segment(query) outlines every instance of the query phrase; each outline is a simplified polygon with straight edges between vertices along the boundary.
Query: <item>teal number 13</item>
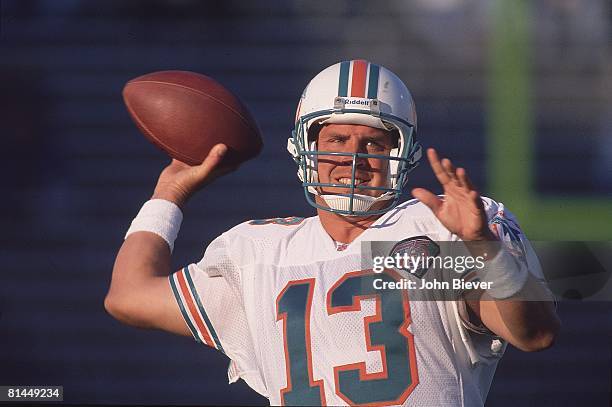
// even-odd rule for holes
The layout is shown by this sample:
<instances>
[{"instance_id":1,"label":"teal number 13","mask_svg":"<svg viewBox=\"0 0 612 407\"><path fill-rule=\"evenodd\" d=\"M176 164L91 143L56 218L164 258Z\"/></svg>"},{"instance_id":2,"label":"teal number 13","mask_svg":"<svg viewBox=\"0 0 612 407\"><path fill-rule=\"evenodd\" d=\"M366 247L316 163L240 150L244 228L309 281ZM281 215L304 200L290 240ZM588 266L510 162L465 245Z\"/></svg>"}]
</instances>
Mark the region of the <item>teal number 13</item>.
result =
<instances>
[{"instance_id":1,"label":"teal number 13","mask_svg":"<svg viewBox=\"0 0 612 407\"><path fill-rule=\"evenodd\" d=\"M383 371L375 373L367 373L365 361L334 367L335 393L349 405L364 404L375 406L403 404L418 383L418 378L413 336L407 329L411 322L408 296L405 290L376 290L373 283L375 279L392 282L401 278L397 273L388 270L380 274L367 270L347 273L328 290L326 299L327 315L361 310L361 300L372 297L376 302L376 314L364 318L367 351L379 351L382 359ZM282 405L311 405L326 404L323 380L314 381L310 331L310 317L315 278L290 281L277 298L277 320L283 320L285 357L287 378L287 387L281 390Z\"/></svg>"}]
</instances>

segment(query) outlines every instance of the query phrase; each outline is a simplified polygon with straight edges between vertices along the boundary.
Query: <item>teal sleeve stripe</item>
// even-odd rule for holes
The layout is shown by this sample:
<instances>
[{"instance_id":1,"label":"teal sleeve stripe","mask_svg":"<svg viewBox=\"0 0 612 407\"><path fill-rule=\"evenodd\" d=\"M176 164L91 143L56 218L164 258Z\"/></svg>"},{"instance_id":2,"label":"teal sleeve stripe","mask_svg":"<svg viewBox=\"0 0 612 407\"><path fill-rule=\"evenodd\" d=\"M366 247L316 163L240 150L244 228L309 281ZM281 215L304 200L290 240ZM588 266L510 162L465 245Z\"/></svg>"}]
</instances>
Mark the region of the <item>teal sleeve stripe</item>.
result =
<instances>
[{"instance_id":1,"label":"teal sleeve stripe","mask_svg":"<svg viewBox=\"0 0 612 407\"><path fill-rule=\"evenodd\" d=\"M169 279L172 290L180 309L181 313L189 328L193 336L198 343L203 343L200 339L197 331L191 321L188 313L182 301L174 280L174 275L169 275Z\"/></svg>"},{"instance_id":2,"label":"teal sleeve stripe","mask_svg":"<svg viewBox=\"0 0 612 407\"><path fill-rule=\"evenodd\" d=\"M198 307L211 334L213 340L218 350L225 354L224 350L222 346L214 328L203 307L194 285L187 267L184 267L184 274L188 283L190 289Z\"/></svg>"},{"instance_id":3,"label":"teal sleeve stripe","mask_svg":"<svg viewBox=\"0 0 612 407\"><path fill-rule=\"evenodd\" d=\"M346 97L348 93L348 82L350 65L350 61L341 62L339 79L338 96Z\"/></svg>"},{"instance_id":4,"label":"teal sleeve stripe","mask_svg":"<svg viewBox=\"0 0 612 407\"><path fill-rule=\"evenodd\" d=\"M367 98L372 99L376 98L377 96L379 77L379 66L374 64L370 64L370 71L369 76L368 87Z\"/></svg>"}]
</instances>

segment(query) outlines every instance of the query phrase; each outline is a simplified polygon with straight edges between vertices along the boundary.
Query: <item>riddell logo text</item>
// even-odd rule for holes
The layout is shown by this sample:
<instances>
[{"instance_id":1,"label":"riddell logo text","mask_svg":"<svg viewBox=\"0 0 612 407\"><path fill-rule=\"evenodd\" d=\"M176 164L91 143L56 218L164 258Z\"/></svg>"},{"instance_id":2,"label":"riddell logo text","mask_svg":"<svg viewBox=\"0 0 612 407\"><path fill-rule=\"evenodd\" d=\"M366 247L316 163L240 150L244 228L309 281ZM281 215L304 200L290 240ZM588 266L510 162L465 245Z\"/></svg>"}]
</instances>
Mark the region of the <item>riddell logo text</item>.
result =
<instances>
[{"instance_id":1,"label":"riddell logo text","mask_svg":"<svg viewBox=\"0 0 612 407\"><path fill-rule=\"evenodd\" d=\"M339 98L341 102L347 105L360 105L369 106L371 102L370 99L353 99L343 98Z\"/></svg>"}]
</instances>

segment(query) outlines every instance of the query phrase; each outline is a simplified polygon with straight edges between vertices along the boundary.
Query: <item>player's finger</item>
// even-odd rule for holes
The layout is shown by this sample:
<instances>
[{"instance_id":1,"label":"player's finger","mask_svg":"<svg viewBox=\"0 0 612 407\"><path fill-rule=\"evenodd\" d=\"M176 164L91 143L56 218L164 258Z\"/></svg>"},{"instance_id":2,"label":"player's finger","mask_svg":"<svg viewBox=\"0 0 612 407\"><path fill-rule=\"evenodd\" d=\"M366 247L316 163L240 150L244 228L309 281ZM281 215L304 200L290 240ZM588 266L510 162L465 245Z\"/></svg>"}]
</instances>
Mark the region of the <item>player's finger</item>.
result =
<instances>
[{"instance_id":1,"label":"player's finger","mask_svg":"<svg viewBox=\"0 0 612 407\"><path fill-rule=\"evenodd\" d=\"M208 175L211 171L215 169L222 160L226 153L228 148L225 144L220 143L214 146L210 151L208 155L205 159L202 164L197 167L197 172L200 177L204 177Z\"/></svg>"},{"instance_id":2,"label":"player's finger","mask_svg":"<svg viewBox=\"0 0 612 407\"><path fill-rule=\"evenodd\" d=\"M471 190L475 190L476 189L468 175L466 170L464 168L460 167L456 171L459 181L469 189Z\"/></svg>"},{"instance_id":3,"label":"player's finger","mask_svg":"<svg viewBox=\"0 0 612 407\"><path fill-rule=\"evenodd\" d=\"M443 201L439 197L428 190L423 188L414 188L411 192L413 196L431 209L434 214L438 212L440 208L443 204Z\"/></svg>"},{"instance_id":4,"label":"player's finger","mask_svg":"<svg viewBox=\"0 0 612 407\"><path fill-rule=\"evenodd\" d=\"M442 166L441 162L435 149L429 148L427 151L427 156L434 174L440 183L444 185L451 180L446 171Z\"/></svg>"},{"instance_id":5,"label":"player's finger","mask_svg":"<svg viewBox=\"0 0 612 407\"><path fill-rule=\"evenodd\" d=\"M456 173L456 169L451 160L447 158L443 158L441 162L443 167L450 179L454 181L459 183L459 180Z\"/></svg>"}]
</instances>

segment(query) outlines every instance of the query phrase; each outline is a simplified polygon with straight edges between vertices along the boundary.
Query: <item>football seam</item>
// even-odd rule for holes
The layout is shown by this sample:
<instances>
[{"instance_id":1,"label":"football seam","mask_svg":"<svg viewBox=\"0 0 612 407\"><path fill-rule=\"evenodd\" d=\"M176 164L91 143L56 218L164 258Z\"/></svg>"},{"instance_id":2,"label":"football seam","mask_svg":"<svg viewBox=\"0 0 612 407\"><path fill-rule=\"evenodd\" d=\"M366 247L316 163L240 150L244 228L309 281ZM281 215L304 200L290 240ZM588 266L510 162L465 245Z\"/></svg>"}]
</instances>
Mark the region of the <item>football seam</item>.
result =
<instances>
[{"instance_id":1,"label":"football seam","mask_svg":"<svg viewBox=\"0 0 612 407\"><path fill-rule=\"evenodd\" d=\"M186 86L178 84L174 84L166 82L147 80L141 80L134 82L130 81L128 84L150 83L169 86L179 87L208 98L217 102L225 107L239 117L242 122L252 131L257 135L259 135L259 131L258 128L254 128L249 125L249 121L245 119L245 117L221 100L197 90ZM234 96L238 102L242 104L242 102L234 95L230 93L230 95Z\"/></svg>"}]
</instances>

